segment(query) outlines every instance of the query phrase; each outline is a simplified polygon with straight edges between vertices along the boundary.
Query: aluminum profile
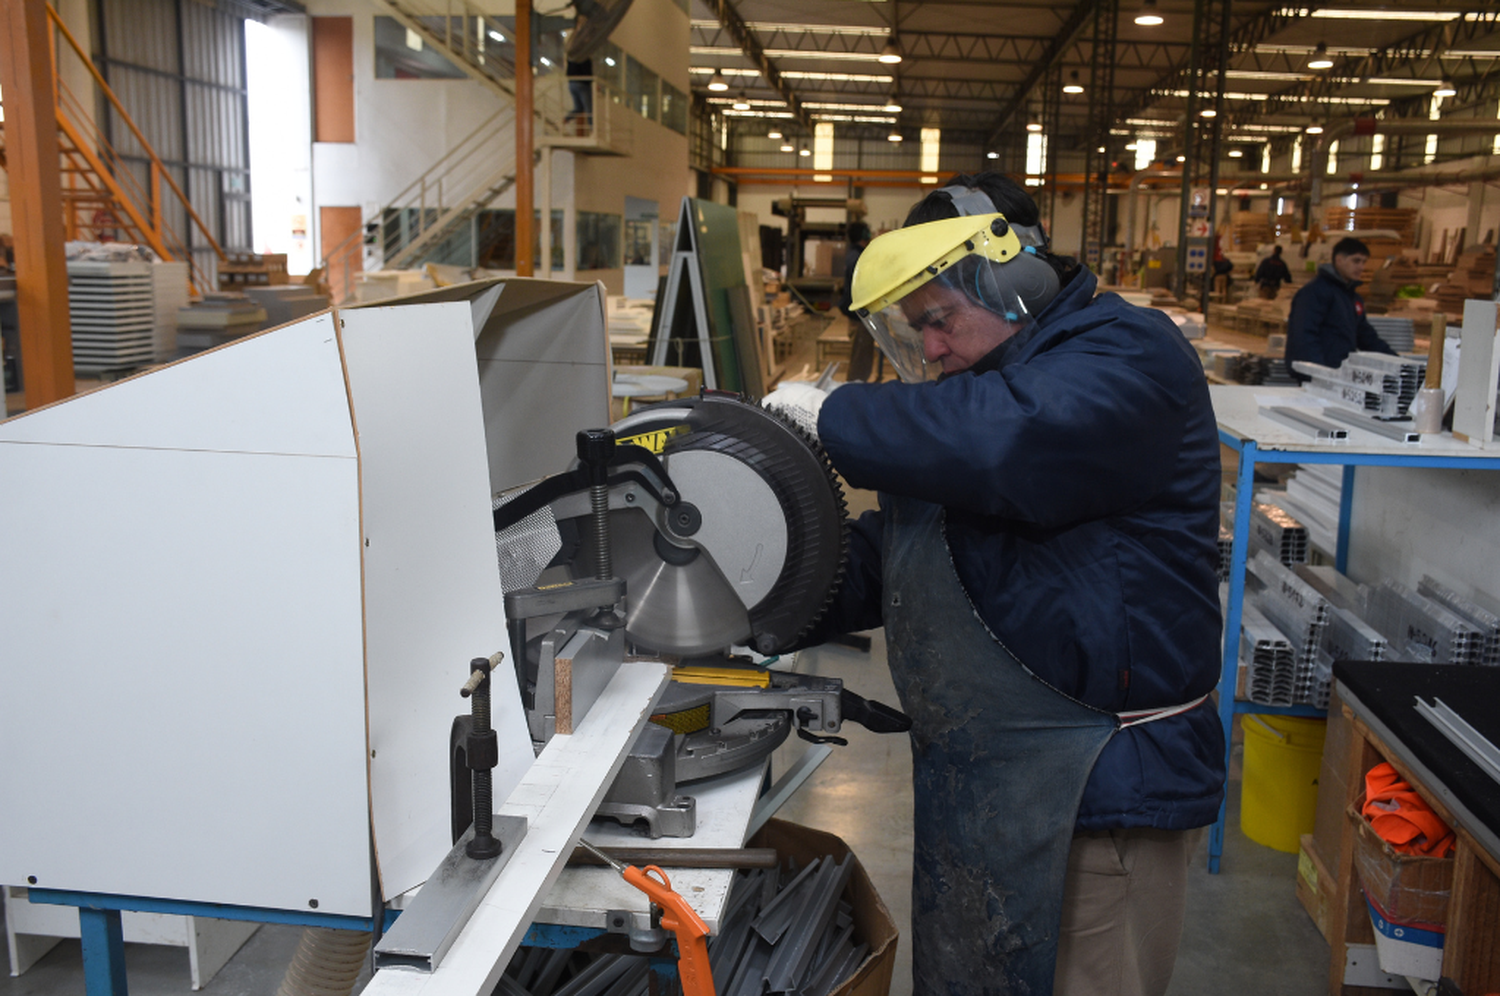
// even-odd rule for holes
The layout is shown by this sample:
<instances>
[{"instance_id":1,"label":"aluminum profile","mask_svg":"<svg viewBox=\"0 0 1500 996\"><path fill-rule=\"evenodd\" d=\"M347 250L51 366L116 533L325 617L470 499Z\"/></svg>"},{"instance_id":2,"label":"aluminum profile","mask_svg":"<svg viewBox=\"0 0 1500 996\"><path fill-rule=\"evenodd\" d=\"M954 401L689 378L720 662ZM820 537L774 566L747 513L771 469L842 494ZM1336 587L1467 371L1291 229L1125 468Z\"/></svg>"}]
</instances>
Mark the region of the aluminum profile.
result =
<instances>
[{"instance_id":1,"label":"aluminum profile","mask_svg":"<svg viewBox=\"0 0 1500 996\"><path fill-rule=\"evenodd\" d=\"M1307 529L1286 511L1276 506L1257 502L1252 505L1252 517L1250 527L1250 551L1263 550L1283 564L1288 565L1306 562L1309 542Z\"/></svg>"},{"instance_id":2,"label":"aluminum profile","mask_svg":"<svg viewBox=\"0 0 1500 996\"><path fill-rule=\"evenodd\" d=\"M1482 660L1486 635L1478 628L1435 601L1417 593L1399 582L1388 579L1369 591L1367 621L1387 636L1396 653L1408 659L1425 660L1436 663L1479 664Z\"/></svg>"},{"instance_id":3,"label":"aluminum profile","mask_svg":"<svg viewBox=\"0 0 1500 996\"><path fill-rule=\"evenodd\" d=\"M1472 624L1482 633L1482 646L1479 663L1486 666L1500 666L1500 615L1489 611L1425 574L1418 583L1417 592L1441 605Z\"/></svg>"},{"instance_id":4,"label":"aluminum profile","mask_svg":"<svg viewBox=\"0 0 1500 996\"><path fill-rule=\"evenodd\" d=\"M1281 423L1321 441L1334 442L1348 440L1348 430L1340 426L1297 409L1287 406L1263 406L1258 409L1261 416Z\"/></svg>"},{"instance_id":5,"label":"aluminum profile","mask_svg":"<svg viewBox=\"0 0 1500 996\"><path fill-rule=\"evenodd\" d=\"M1403 443L1413 444L1421 442L1421 434L1412 428L1380 421L1363 414L1333 407L1329 407L1325 413L1330 419Z\"/></svg>"}]
</instances>

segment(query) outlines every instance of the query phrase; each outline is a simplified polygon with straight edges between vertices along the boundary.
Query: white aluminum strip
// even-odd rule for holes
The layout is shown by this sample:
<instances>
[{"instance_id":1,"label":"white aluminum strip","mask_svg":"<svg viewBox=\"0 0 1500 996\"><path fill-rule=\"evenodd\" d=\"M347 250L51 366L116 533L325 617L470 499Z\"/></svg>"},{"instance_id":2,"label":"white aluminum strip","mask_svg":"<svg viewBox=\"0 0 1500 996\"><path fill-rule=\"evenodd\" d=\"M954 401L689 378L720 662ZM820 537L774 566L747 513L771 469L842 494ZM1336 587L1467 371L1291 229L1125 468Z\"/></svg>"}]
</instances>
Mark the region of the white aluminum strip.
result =
<instances>
[{"instance_id":1,"label":"white aluminum strip","mask_svg":"<svg viewBox=\"0 0 1500 996\"><path fill-rule=\"evenodd\" d=\"M528 818L528 833L436 971L429 973L389 967L376 973L363 992L368 996L422 995L433 996L489 996L538 911L544 894L557 881L585 826L613 780L669 678L669 668L659 663L632 662L623 664L573 735L555 735L499 811Z\"/></svg>"}]
</instances>

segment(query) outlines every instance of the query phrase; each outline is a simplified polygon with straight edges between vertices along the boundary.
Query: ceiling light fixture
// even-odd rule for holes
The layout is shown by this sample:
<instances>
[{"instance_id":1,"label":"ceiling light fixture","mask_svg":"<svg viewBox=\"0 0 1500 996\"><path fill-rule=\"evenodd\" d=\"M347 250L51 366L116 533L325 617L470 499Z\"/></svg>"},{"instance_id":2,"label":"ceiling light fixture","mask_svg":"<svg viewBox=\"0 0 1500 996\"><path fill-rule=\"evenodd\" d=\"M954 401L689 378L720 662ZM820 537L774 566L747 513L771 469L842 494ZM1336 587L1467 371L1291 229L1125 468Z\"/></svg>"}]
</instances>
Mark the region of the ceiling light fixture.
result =
<instances>
[{"instance_id":1,"label":"ceiling light fixture","mask_svg":"<svg viewBox=\"0 0 1500 996\"><path fill-rule=\"evenodd\" d=\"M1323 70L1331 68L1334 64L1333 60L1329 54L1325 43L1320 40L1307 64L1308 69Z\"/></svg>"},{"instance_id":2,"label":"ceiling light fixture","mask_svg":"<svg viewBox=\"0 0 1500 996\"><path fill-rule=\"evenodd\" d=\"M1451 81L1445 80L1433 91L1433 96L1443 98L1456 96L1457 92L1455 85Z\"/></svg>"},{"instance_id":3,"label":"ceiling light fixture","mask_svg":"<svg viewBox=\"0 0 1500 996\"><path fill-rule=\"evenodd\" d=\"M798 155L802 157L811 157L811 150L804 145L798 151Z\"/></svg>"},{"instance_id":4,"label":"ceiling light fixture","mask_svg":"<svg viewBox=\"0 0 1500 996\"><path fill-rule=\"evenodd\" d=\"M1232 149L1227 152L1229 158L1242 158L1244 154L1242 150L1238 149Z\"/></svg>"},{"instance_id":5,"label":"ceiling light fixture","mask_svg":"<svg viewBox=\"0 0 1500 996\"><path fill-rule=\"evenodd\" d=\"M751 109L751 104L744 90L741 90L734 100L732 104L733 109L743 111Z\"/></svg>"},{"instance_id":6,"label":"ceiling light fixture","mask_svg":"<svg viewBox=\"0 0 1500 996\"><path fill-rule=\"evenodd\" d=\"M768 132L768 139L773 140L780 140L783 136L782 132L778 129L773 129Z\"/></svg>"},{"instance_id":7,"label":"ceiling light fixture","mask_svg":"<svg viewBox=\"0 0 1500 996\"><path fill-rule=\"evenodd\" d=\"M795 151L794 146L788 142L784 142L780 147L780 151L784 153L790 153Z\"/></svg>"},{"instance_id":8,"label":"ceiling light fixture","mask_svg":"<svg viewBox=\"0 0 1500 996\"><path fill-rule=\"evenodd\" d=\"M497 42L504 43L506 39L502 33L493 29L488 29L488 37Z\"/></svg>"},{"instance_id":9,"label":"ceiling light fixture","mask_svg":"<svg viewBox=\"0 0 1500 996\"><path fill-rule=\"evenodd\" d=\"M887 40L878 57L878 63L889 65L899 64L902 60L902 55L896 44L895 38L892 36Z\"/></svg>"},{"instance_id":10,"label":"ceiling light fixture","mask_svg":"<svg viewBox=\"0 0 1500 996\"><path fill-rule=\"evenodd\" d=\"M990 160L995 160L999 158L999 153L995 151L990 151L986 153L986 158Z\"/></svg>"},{"instance_id":11,"label":"ceiling light fixture","mask_svg":"<svg viewBox=\"0 0 1500 996\"><path fill-rule=\"evenodd\" d=\"M900 113L902 110L902 106L899 101L896 93L892 92L889 96L882 110L887 113Z\"/></svg>"},{"instance_id":12,"label":"ceiling light fixture","mask_svg":"<svg viewBox=\"0 0 1500 996\"><path fill-rule=\"evenodd\" d=\"M707 85L708 90L714 92L725 92L730 88L724 76L720 71L715 70Z\"/></svg>"},{"instance_id":13,"label":"ceiling light fixture","mask_svg":"<svg viewBox=\"0 0 1500 996\"><path fill-rule=\"evenodd\" d=\"M1178 163L1182 163L1185 162L1185 156L1181 155L1177 156L1175 161Z\"/></svg>"},{"instance_id":14,"label":"ceiling light fixture","mask_svg":"<svg viewBox=\"0 0 1500 996\"><path fill-rule=\"evenodd\" d=\"M1043 127L1040 122L1033 120L1026 125L1026 129L1028 132L1037 133L1042 131Z\"/></svg>"},{"instance_id":15,"label":"ceiling light fixture","mask_svg":"<svg viewBox=\"0 0 1500 996\"><path fill-rule=\"evenodd\" d=\"M1134 23L1143 26L1157 26L1162 24L1164 20L1157 10L1157 0L1143 0L1141 8L1134 18Z\"/></svg>"},{"instance_id":16,"label":"ceiling light fixture","mask_svg":"<svg viewBox=\"0 0 1500 996\"><path fill-rule=\"evenodd\" d=\"M1305 130L1307 134L1314 135L1320 135L1324 133L1324 129L1322 125L1316 122L1309 125Z\"/></svg>"},{"instance_id":17,"label":"ceiling light fixture","mask_svg":"<svg viewBox=\"0 0 1500 996\"><path fill-rule=\"evenodd\" d=\"M1210 108L1206 108L1200 111L1200 116L1206 118L1213 118L1217 116L1217 110Z\"/></svg>"},{"instance_id":18,"label":"ceiling light fixture","mask_svg":"<svg viewBox=\"0 0 1500 996\"><path fill-rule=\"evenodd\" d=\"M899 143L903 141L903 137L901 133L897 131L893 131L888 134L887 139L890 142L895 143Z\"/></svg>"},{"instance_id":19,"label":"ceiling light fixture","mask_svg":"<svg viewBox=\"0 0 1500 996\"><path fill-rule=\"evenodd\" d=\"M1079 81L1079 72L1073 69L1070 76L1070 82L1062 87L1062 92L1066 94L1080 94L1084 92L1084 88Z\"/></svg>"}]
</instances>

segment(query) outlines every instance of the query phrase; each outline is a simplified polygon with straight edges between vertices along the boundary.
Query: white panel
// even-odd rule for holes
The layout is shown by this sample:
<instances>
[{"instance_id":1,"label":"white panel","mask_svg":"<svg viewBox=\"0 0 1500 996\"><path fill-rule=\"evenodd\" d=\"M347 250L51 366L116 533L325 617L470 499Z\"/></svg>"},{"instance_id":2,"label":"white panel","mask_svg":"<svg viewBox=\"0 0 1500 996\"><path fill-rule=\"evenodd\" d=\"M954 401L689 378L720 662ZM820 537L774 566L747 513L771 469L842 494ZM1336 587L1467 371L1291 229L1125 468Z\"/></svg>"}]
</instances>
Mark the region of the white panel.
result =
<instances>
[{"instance_id":1,"label":"white panel","mask_svg":"<svg viewBox=\"0 0 1500 996\"><path fill-rule=\"evenodd\" d=\"M1375 584L1388 577L1414 588L1424 573L1462 592L1477 590L1496 600L1500 598L1500 498L1500 464L1493 470L1422 469L1405 467L1361 467L1356 470L1349 550L1348 575L1357 582Z\"/></svg>"},{"instance_id":2,"label":"white panel","mask_svg":"<svg viewBox=\"0 0 1500 996\"><path fill-rule=\"evenodd\" d=\"M614 778L669 677L667 668L659 663L624 662L574 734L554 736L498 812L527 817L527 833L434 973L394 968L377 971L362 996L486 996L493 991L504 968L540 908L544 894L560 876L575 843Z\"/></svg>"},{"instance_id":3,"label":"white panel","mask_svg":"<svg viewBox=\"0 0 1500 996\"><path fill-rule=\"evenodd\" d=\"M0 740L0 880L56 888L271 907L368 914L369 886L356 460L351 458L0 442L0 472L8 500L0 524L0 633L0 701L9 705ZM201 391L193 408L163 390L155 395L165 419L190 422L206 446L216 424L258 449L248 429L254 411L217 408ZM50 409L85 430L131 414L113 401L129 386L149 402L156 374ZM334 442L337 434L310 394L279 393L259 407ZM144 404L132 440L170 436L147 422Z\"/></svg>"},{"instance_id":4,"label":"white panel","mask_svg":"<svg viewBox=\"0 0 1500 996\"><path fill-rule=\"evenodd\" d=\"M1464 304L1463 334L1461 342L1456 396L1454 404L1453 429L1455 436L1464 436L1474 443L1485 444L1493 438L1497 384L1497 368L1500 364L1500 332L1496 332L1498 303L1492 301L1466 300Z\"/></svg>"},{"instance_id":5,"label":"white panel","mask_svg":"<svg viewBox=\"0 0 1500 996\"><path fill-rule=\"evenodd\" d=\"M566 470L576 455L576 433L581 430L609 425L607 369L602 365L483 360L479 364L484 397L484 414L492 488L500 491Z\"/></svg>"},{"instance_id":6,"label":"white panel","mask_svg":"<svg viewBox=\"0 0 1500 996\"><path fill-rule=\"evenodd\" d=\"M331 315L325 314L225 346L0 424L0 440L274 453L354 456L346 397Z\"/></svg>"},{"instance_id":7,"label":"white panel","mask_svg":"<svg viewBox=\"0 0 1500 996\"><path fill-rule=\"evenodd\" d=\"M452 718L470 706L459 694L471 659L504 650L508 656L492 685L492 708L500 742L500 766L494 771L495 799L504 798L534 760L509 653L495 548L484 431L469 303L457 302L345 311L342 334L359 447L363 511L371 785L376 846L385 896L395 896L423 882L451 847L447 742ZM525 427L519 420L503 429L522 436Z\"/></svg>"}]
</instances>

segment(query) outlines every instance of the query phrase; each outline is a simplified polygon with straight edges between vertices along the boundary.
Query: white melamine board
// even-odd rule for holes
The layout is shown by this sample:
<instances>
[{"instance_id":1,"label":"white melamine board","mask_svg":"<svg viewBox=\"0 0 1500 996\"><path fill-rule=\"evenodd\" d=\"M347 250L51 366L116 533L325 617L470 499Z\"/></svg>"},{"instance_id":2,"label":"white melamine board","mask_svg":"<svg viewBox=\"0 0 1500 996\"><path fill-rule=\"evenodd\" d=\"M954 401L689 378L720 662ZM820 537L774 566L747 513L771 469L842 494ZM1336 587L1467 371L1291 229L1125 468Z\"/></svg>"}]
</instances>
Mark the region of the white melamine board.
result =
<instances>
[{"instance_id":1,"label":"white melamine board","mask_svg":"<svg viewBox=\"0 0 1500 996\"><path fill-rule=\"evenodd\" d=\"M541 906L543 893L556 881L586 823L608 789L670 675L665 665L655 663L625 663L574 734L554 736L498 812L528 818L528 832L435 972L388 968L377 972L363 992L365 996L399 996L422 993L428 996L488 996Z\"/></svg>"},{"instance_id":2,"label":"white melamine board","mask_svg":"<svg viewBox=\"0 0 1500 996\"><path fill-rule=\"evenodd\" d=\"M582 430L610 425L608 369L602 364L570 364L516 360L490 360L480 357L479 368L485 403L485 419L491 486L498 492L564 471L576 457L576 434Z\"/></svg>"},{"instance_id":3,"label":"white melamine board","mask_svg":"<svg viewBox=\"0 0 1500 996\"><path fill-rule=\"evenodd\" d=\"M357 465L353 457L155 448L176 426L159 429L109 396L128 387L147 403L149 375L8 423L5 429L52 414L84 428L133 419L138 432L112 427L120 446L0 442L0 478L6 482L6 515L0 516L1 700L10 706L0 732L0 854L0 882L36 881L42 887L304 910L316 898L320 912L368 915L370 903L360 580ZM255 413L240 406L220 407L203 391L192 408L161 391L163 419L188 421L205 445L214 438L211 425L225 425L225 435L249 441ZM308 423L302 436L335 441L348 416L307 393L261 397L261 409ZM79 846L81 819L97 827L92 846Z\"/></svg>"},{"instance_id":4,"label":"white melamine board","mask_svg":"<svg viewBox=\"0 0 1500 996\"><path fill-rule=\"evenodd\" d=\"M1496 467L1500 470L1500 450L1480 450L1447 434L1423 436L1419 444L1407 444L1350 427L1349 440L1339 442L1321 441L1282 423L1260 416L1258 410L1261 405L1283 405L1293 407L1308 407L1310 414L1318 414L1306 392L1299 388L1253 386L1215 386L1209 388L1216 419L1220 427L1243 438L1255 439L1260 451L1289 450L1338 453L1420 456L1453 456L1497 460Z\"/></svg>"},{"instance_id":5,"label":"white melamine board","mask_svg":"<svg viewBox=\"0 0 1500 996\"><path fill-rule=\"evenodd\" d=\"M1478 444L1488 443L1494 436L1495 403L1497 387L1497 375L1500 371L1500 335L1497 331L1497 303L1493 301L1467 300L1464 304L1463 332L1460 346L1459 367L1453 418L1453 431Z\"/></svg>"},{"instance_id":6,"label":"white melamine board","mask_svg":"<svg viewBox=\"0 0 1500 996\"><path fill-rule=\"evenodd\" d=\"M484 433L469 304L457 302L405 307L351 309L341 313L344 351L359 447L364 538L365 619L369 708L370 780L376 850L385 896L395 896L423 882L451 848L447 743L452 718L470 707L458 692L469 675L469 660L503 650L508 654L492 685L492 712L500 743L500 764L494 771L495 798L505 798L532 762L533 753L512 669L495 548ZM525 426L512 423L507 430L520 436Z\"/></svg>"},{"instance_id":7,"label":"white melamine board","mask_svg":"<svg viewBox=\"0 0 1500 996\"><path fill-rule=\"evenodd\" d=\"M590 842L603 846L671 848L738 848L744 845L745 831L765 774L765 763L741 771L678 787L678 793L696 798L696 829L693 837L646 840L632 829L602 818L593 820L583 834ZM633 910L637 928L649 928L649 902L643 892L625 882L611 867L568 867L546 896L536 918L539 922L599 928L606 928L608 911ZM735 872L731 869L671 869L670 864L663 862L675 891L684 896L714 934L718 932Z\"/></svg>"},{"instance_id":8,"label":"white melamine board","mask_svg":"<svg viewBox=\"0 0 1500 996\"><path fill-rule=\"evenodd\" d=\"M0 426L0 440L289 454L354 456L354 446L332 316L323 314L209 351L94 392L14 418Z\"/></svg>"}]
</instances>

